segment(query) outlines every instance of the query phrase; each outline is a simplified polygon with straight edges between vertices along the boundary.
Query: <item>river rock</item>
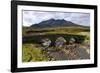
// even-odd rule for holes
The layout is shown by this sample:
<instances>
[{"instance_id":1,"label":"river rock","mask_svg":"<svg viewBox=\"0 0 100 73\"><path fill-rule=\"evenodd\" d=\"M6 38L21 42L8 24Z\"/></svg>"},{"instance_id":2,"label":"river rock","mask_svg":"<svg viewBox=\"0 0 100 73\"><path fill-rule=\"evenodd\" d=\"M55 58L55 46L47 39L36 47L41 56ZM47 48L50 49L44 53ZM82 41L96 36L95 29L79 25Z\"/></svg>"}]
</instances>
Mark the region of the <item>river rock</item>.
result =
<instances>
[{"instance_id":1,"label":"river rock","mask_svg":"<svg viewBox=\"0 0 100 73\"><path fill-rule=\"evenodd\" d=\"M70 38L69 43L70 44L76 43L75 42L76 40L74 38Z\"/></svg>"},{"instance_id":2,"label":"river rock","mask_svg":"<svg viewBox=\"0 0 100 73\"><path fill-rule=\"evenodd\" d=\"M64 46L66 43L66 41L64 37L58 37L55 42L55 46L56 48L60 48L64 47Z\"/></svg>"},{"instance_id":3,"label":"river rock","mask_svg":"<svg viewBox=\"0 0 100 73\"><path fill-rule=\"evenodd\" d=\"M41 40L42 44L41 42L42 46L43 48L44 46L44 49L48 48L51 44L51 40L49 38L45 38Z\"/></svg>"}]
</instances>

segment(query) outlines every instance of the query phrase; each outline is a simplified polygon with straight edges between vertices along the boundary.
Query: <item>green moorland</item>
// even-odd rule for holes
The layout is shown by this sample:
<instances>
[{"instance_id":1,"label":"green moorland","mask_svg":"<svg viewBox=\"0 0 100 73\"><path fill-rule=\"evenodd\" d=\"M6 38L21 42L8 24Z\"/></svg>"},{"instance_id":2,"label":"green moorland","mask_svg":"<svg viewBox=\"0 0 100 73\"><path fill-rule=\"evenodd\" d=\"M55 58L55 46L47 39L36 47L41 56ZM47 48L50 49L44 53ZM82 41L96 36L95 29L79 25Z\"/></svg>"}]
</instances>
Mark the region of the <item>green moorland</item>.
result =
<instances>
[{"instance_id":1,"label":"green moorland","mask_svg":"<svg viewBox=\"0 0 100 73\"><path fill-rule=\"evenodd\" d=\"M22 54L22 61L24 62L28 62L32 61L30 62L35 61L47 61L49 59L42 53L41 52L41 48L36 46L36 43L35 45L33 44L23 44L23 46L22 51L23 49Z\"/></svg>"},{"instance_id":2,"label":"green moorland","mask_svg":"<svg viewBox=\"0 0 100 73\"><path fill-rule=\"evenodd\" d=\"M36 28L38 29L27 27L23 27L22 34L23 38L23 42L22 55L22 62L29 62L44 61L49 61L49 58L46 56L44 55L47 53L42 53L41 48L42 48L40 44L40 40L46 37L47 38L49 38L54 44L54 42L57 38L57 37L61 36L64 37L68 42L70 38L73 37L76 39L76 43L81 43L79 44L83 43L88 44L90 43L90 31L89 27L64 27L48 28L41 28L43 29Z\"/></svg>"}]
</instances>

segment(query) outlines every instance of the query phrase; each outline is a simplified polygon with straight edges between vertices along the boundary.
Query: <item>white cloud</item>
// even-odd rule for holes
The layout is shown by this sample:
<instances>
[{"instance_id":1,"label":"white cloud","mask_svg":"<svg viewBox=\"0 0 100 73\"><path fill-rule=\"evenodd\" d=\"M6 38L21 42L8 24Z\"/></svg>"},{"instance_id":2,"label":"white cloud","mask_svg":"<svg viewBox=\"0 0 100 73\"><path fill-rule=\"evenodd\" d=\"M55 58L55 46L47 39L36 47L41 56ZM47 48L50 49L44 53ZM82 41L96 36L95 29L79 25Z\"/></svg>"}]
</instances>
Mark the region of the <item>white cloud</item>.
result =
<instances>
[{"instance_id":1,"label":"white cloud","mask_svg":"<svg viewBox=\"0 0 100 73\"><path fill-rule=\"evenodd\" d=\"M50 12L36 11L23 11L23 25L25 26L29 26L33 24L39 23L43 21L51 19L51 18L56 19L64 19L68 21L71 21L78 24L83 25L89 26L90 24L90 15L87 13L88 14L84 13L76 13L72 12L74 13L66 12Z\"/></svg>"}]
</instances>

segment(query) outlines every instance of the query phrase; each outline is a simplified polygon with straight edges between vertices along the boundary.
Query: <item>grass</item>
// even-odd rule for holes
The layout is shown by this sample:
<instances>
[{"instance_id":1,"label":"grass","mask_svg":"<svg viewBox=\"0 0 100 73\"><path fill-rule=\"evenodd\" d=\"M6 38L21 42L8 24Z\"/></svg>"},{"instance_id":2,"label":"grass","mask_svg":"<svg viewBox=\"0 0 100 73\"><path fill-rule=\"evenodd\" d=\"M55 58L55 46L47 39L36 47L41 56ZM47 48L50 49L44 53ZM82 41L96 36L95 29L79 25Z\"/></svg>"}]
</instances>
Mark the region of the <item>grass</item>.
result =
<instances>
[{"instance_id":1,"label":"grass","mask_svg":"<svg viewBox=\"0 0 100 73\"><path fill-rule=\"evenodd\" d=\"M54 43L58 36L59 38L60 36L64 37L68 42L70 38L73 37L78 40L76 41L80 43L90 44L90 30L89 28L75 27L58 27L56 28L47 28L39 29L27 28L23 28L22 37L23 35L23 40L22 55L22 62L32 62L43 61L47 61L49 60L48 57L45 56L45 53L41 53L41 46L39 46L39 44L40 40L46 37L47 38L48 38Z\"/></svg>"},{"instance_id":2,"label":"grass","mask_svg":"<svg viewBox=\"0 0 100 73\"><path fill-rule=\"evenodd\" d=\"M23 36L26 36L31 34L32 35L40 35L53 34L60 34L58 33L63 34L74 34L79 33L84 31L85 32L89 32L91 30L89 28L75 27L58 27L54 28L44 28L40 29L36 28L38 29L32 28L23 28Z\"/></svg>"},{"instance_id":3,"label":"grass","mask_svg":"<svg viewBox=\"0 0 100 73\"><path fill-rule=\"evenodd\" d=\"M81 32L77 34L86 36L84 42L84 43L89 44L90 44L90 32Z\"/></svg>"},{"instance_id":4,"label":"grass","mask_svg":"<svg viewBox=\"0 0 100 73\"><path fill-rule=\"evenodd\" d=\"M30 62L43 61L47 61L48 59L49 58L45 57L45 55L41 53L41 49L40 48L35 46L36 45L30 44L23 44L22 53L22 62L28 62L32 61Z\"/></svg>"},{"instance_id":5,"label":"grass","mask_svg":"<svg viewBox=\"0 0 100 73\"><path fill-rule=\"evenodd\" d=\"M89 36L90 34L89 35L90 29L89 28L83 27L57 27L55 28L42 28L40 29L36 28L38 29L34 28L23 28L23 42L29 42L27 43L32 42L30 43L40 41L41 39L46 37L47 38L48 38L53 41L55 41L57 37L61 36L65 38L67 40L68 40L72 37L73 37L79 41L77 42L82 42L86 40L88 40L86 39L91 37Z\"/></svg>"}]
</instances>

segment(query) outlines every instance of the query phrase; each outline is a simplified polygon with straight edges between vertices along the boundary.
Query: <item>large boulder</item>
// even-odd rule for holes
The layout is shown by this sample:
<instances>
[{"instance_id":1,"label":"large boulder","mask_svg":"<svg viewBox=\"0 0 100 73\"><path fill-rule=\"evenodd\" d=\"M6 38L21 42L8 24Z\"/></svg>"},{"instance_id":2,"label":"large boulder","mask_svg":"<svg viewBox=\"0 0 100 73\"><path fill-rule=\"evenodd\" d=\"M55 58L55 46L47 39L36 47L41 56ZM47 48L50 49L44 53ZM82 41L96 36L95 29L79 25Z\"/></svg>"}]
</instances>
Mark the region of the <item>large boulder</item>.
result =
<instances>
[{"instance_id":1,"label":"large boulder","mask_svg":"<svg viewBox=\"0 0 100 73\"><path fill-rule=\"evenodd\" d=\"M71 44L75 43L76 40L72 37L71 39L70 37L69 44Z\"/></svg>"},{"instance_id":2,"label":"large boulder","mask_svg":"<svg viewBox=\"0 0 100 73\"><path fill-rule=\"evenodd\" d=\"M69 43L66 48L68 49L72 49L76 48L75 40L76 41L74 38L70 38Z\"/></svg>"},{"instance_id":3,"label":"large boulder","mask_svg":"<svg viewBox=\"0 0 100 73\"><path fill-rule=\"evenodd\" d=\"M56 48L60 48L64 47L64 46L66 43L66 41L64 37L58 37L55 42L55 46Z\"/></svg>"},{"instance_id":4,"label":"large boulder","mask_svg":"<svg viewBox=\"0 0 100 73\"><path fill-rule=\"evenodd\" d=\"M41 40L42 47L44 47L44 49L48 48L51 44L51 40L49 38L45 38Z\"/></svg>"}]
</instances>

